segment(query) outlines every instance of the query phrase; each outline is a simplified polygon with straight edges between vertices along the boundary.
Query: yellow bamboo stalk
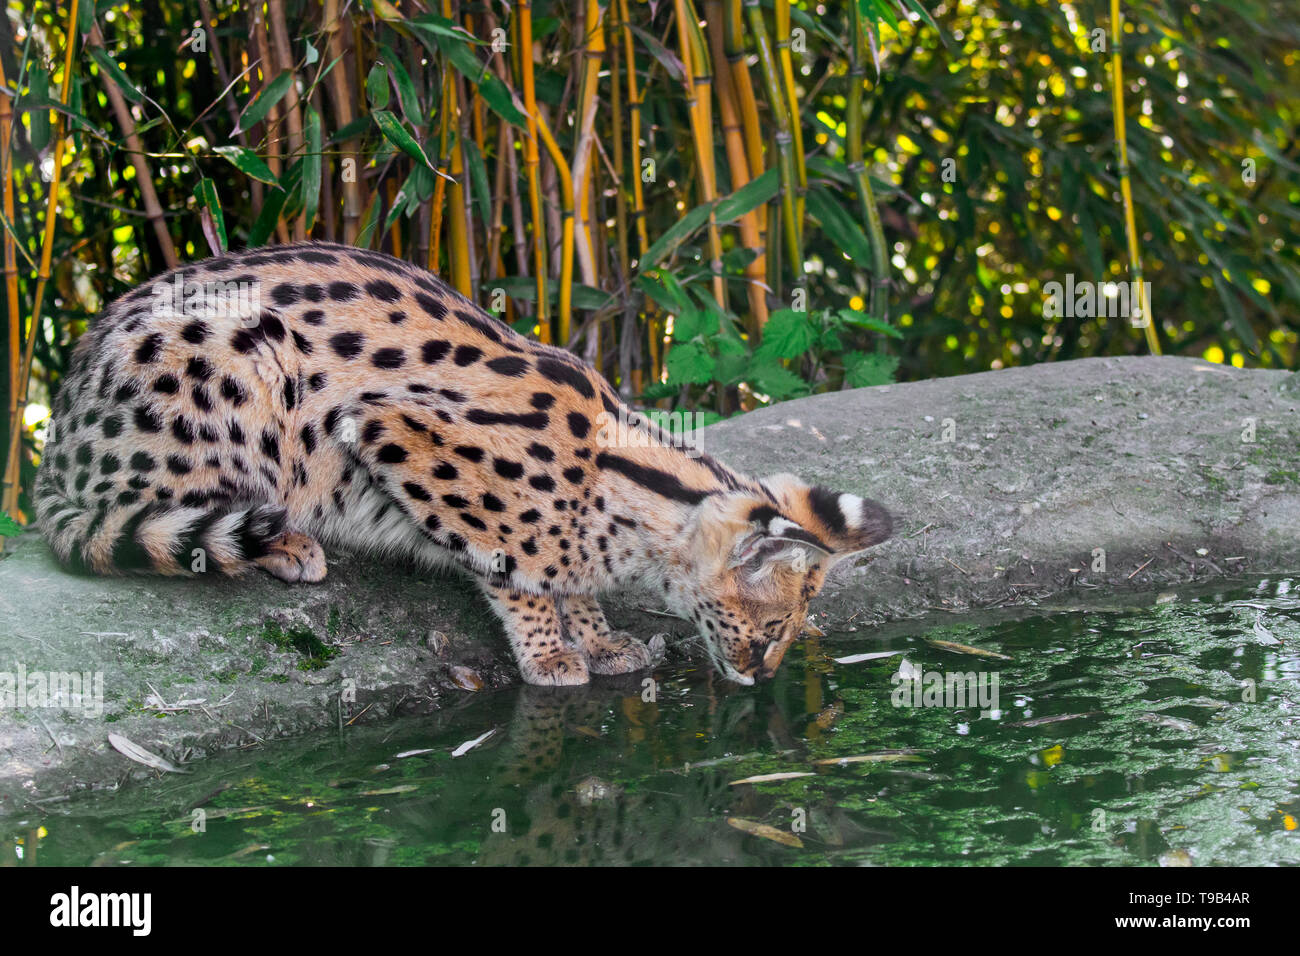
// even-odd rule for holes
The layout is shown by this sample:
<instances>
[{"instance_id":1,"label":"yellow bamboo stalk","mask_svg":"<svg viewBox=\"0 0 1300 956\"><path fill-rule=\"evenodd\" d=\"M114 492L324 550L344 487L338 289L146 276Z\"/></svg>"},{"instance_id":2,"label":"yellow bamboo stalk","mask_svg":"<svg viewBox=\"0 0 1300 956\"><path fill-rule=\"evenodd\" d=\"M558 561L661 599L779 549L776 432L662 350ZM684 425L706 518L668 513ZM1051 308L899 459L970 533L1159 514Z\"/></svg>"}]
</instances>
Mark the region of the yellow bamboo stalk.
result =
<instances>
[{"instance_id":1,"label":"yellow bamboo stalk","mask_svg":"<svg viewBox=\"0 0 1300 956\"><path fill-rule=\"evenodd\" d=\"M1121 189L1124 208L1131 280L1137 283L1140 314L1145 321L1143 328L1148 347L1153 355L1161 355L1161 350L1143 277L1130 180L1126 138L1126 124L1122 93L1123 81L1121 58L1122 30L1122 15L1118 0L1111 0L1110 9L1112 57L1113 111L1115 132L1117 143Z\"/></svg>"},{"instance_id":2,"label":"yellow bamboo stalk","mask_svg":"<svg viewBox=\"0 0 1300 956\"><path fill-rule=\"evenodd\" d=\"M632 205L632 217L638 242L638 258L644 257L650 246L645 213L642 174L641 130L642 120L641 112L642 97L638 87L633 36L630 26L628 0L617 0L618 19L623 41L629 117L629 136L631 161ZM661 335L654 303L646 302L646 313L651 382L658 382L662 375Z\"/></svg>"},{"instance_id":3,"label":"yellow bamboo stalk","mask_svg":"<svg viewBox=\"0 0 1300 956\"><path fill-rule=\"evenodd\" d=\"M431 272L440 272L440 244L442 217L445 201L447 178L443 175L435 175L435 183L431 211L428 260L427 267ZM448 163L448 144L451 111L448 107L452 95L451 69L447 68L443 72L442 94L439 107L440 111L439 144L437 167L439 173L443 172Z\"/></svg>"},{"instance_id":4,"label":"yellow bamboo stalk","mask_svg":"<svg viewBox=\"0 0 1300 956\"><path fill-rule=\"evenodd\" d=\"M733 193L748 184L752 178L745 146L739 107L730 69L717 69L715 73L715 84ZM757 210L760 206L741 217L738 224L743 248L760 253L745 268L750 315L749 331L758 332L766 324L768 313L764 291L765 282L764 249ZM715 63L725 62L722 8L722 0L706 0L706 17L712 55Z\"/></svg>"},{"instance_id":5,"label":"yellow bamboo stalk","mask_svg":"<svg viewBox=\"0 0 1300 956\"><path fill-rule=\"evenodd\" d=\"M18 396L13 417L10 422L10 433L4 473L10 482L5 489L8 500L3 501L5 513L16 514L19 491L21 444L23 422L28 396L36 338L40 333L43 298L51 274L52 254L57 223L58 193L62 180L66 121L64 112L55 112L53 169L48 197L42 247L31 319L16 382ZM77 40L76 28L79 5L70 2L65 35L65 54L60 96L61 103L66 107L70 99L72 71Z\"/></svg>"},{"instance_id":6,"label":"yellow bamboo stalk","mask_svg":"<svg viewBox=\"0 0 1300 956\"><path fill-rule=\"evenodd\" d=\"M795 165L800 190L795 198L796 229L802 246L802 232L807 184L807 177L799 106L794 76L791 46L791 27L790 0L774 0L774 42L777 49L781 70L781 78L791 120Z\"/></svg>"},{"instance_id":7,"label":"yellow bamboo stalk","mask_svg":"<svg viewBox=\"0 0 1300 956\"><path fill-rule=\"evenodd\" d=\"M516 52L523 93L528 135L524 141L524 160L533 232L534 264L536 282L538 334L542 342L548 343L552 341L549 317L549 307L547 289L547 243L542 211L538 145L539 127L534 77L531 0L518 0L517 17L512 20L512 28L517 29Z\"/></svg>"},{"instance_id":8,"label":"yellow bamboo stalk","mask_svg":"<svg viewBox=\"0 0 1300 956\"><path fill-rule=\"evenodd\" d=\"M18 414L18 395L22 350L21 318L18 299L18 275L14 237L11 231L14 221L15 211L11 141L13 117L12 102L8 95L0 92L0 176L3 180L3 210L7 226L3 236L5 286L7 300L8 358L8 421L11 428L22 421ZM17 507L11 507L11 499L16 505L18 476L6 459L3 480L3 492L0 496L0 510L20 520ZM0 59L0 87L8 86L2 58Z\"/></svg>"},{"instance_id":9,"label":"yellow bamboo stalk","mask_svg":"<svg viewBox=\"0 0 1300 956\"><path fill-rule=\"evenodd\" d=\"M538 132L560 179L562 216L561 263L559 298L558 333L558 344L568 347L570 334L574 245L574 188L571 172L562 152L555 140L542 113L538 112L536 118Z\"/></svg>"},{"instance_id":10,"label":"yellow bamboo stalk","mask_svg":"<svg viewBox=\"0 0 1300 956\"><path fill-rule=\"evenodd\" d=\"M748 166L752 176L756 177L765 170L763 136L758 108L743 42L744 29L741 0L725 0L726 8L723 20L724 34L724 45L742 122ZM767 234L768 207L764 204L757 209L760 231L764 238L765 245L771 242Z\"/></svg>"},{"instance_id":11,"label":"yellow bamboo stalk","mask_svg":"<svg viewBox=\"0 0 1300 956\"><path fill-rule=\"evenodd\" d=\"M575 193L578 198L577 221L577 251L583 282L591 287L598 284L590 218L590 183L589 176L594 148L595 120L597 104L598 79L605 48L602 13L597 0L586 0L583 27L584 33L582 70L578 100L578 134L571 166Z\"/></svg>"},{"instance_id":12,"label":"yellow bamboo stalk","mask_svg":"<svg viewBox=\"0 0 1300 956\"><path fill-rule=\"evenodd\" d=\"M717 199L711 124L709 118L711 75L704 46L699 37L698 21L688 0L674 0L680 55L684 70L684 83L692 139L697 162L699 198L700 203L710 203ZM725 310L725 282L721 274L721 243L715 216L710 212L707 228L707 238L712 267L715 272L712 282L714 298ZM698 91L700 86L706 91L702 98Z\"/></svg>"}]
</instances>

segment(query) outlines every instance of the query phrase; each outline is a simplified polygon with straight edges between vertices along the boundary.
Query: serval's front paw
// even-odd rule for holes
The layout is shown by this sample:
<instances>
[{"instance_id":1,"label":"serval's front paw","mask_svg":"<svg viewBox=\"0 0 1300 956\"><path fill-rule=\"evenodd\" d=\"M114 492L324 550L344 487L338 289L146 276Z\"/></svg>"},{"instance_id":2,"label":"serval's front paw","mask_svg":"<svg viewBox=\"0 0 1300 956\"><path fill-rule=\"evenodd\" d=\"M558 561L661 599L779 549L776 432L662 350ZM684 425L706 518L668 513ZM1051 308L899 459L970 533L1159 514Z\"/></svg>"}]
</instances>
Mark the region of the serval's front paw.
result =
<instances>
[{"instance_id":1,"label":"serval's front paw","mask_svg":"<svg viewBox=\"0 0 1300 956\"><path fill-rule=\"evenodd\" d=\"M315 539L301 532L289 531L268 544L266 553L255 559L255 563L276 577L288 582L300 582L315 583L324 579L327 569L324 551Z\"/></svg>"},{"instance_id":2,"label":"serval's front paw","mask_svg":"<svg viewBox=\"0 0 1300 956\"><path fill-rule=\"evenodd\" d=\"M581 685L589 683L589 672L587 658L577 649L563 648L539 653L539 656L528 656L520 662L521 674L527 683L535 685L568 686Z\"/></svg>"},{"instance_id":3,"label":"serval's front paw","mask_svg":"<svg viewBox=\"0 0 1300 956\"><path fill-rule=\"evenodd\" d=\"M590 670L594 673L604 675L614 675L625 674L645 669L655 663L657 655L653 649L633 638L625 632L619 631L597 637L593 635L586 636L583 642Z\"/></svg>"}]
</instances>

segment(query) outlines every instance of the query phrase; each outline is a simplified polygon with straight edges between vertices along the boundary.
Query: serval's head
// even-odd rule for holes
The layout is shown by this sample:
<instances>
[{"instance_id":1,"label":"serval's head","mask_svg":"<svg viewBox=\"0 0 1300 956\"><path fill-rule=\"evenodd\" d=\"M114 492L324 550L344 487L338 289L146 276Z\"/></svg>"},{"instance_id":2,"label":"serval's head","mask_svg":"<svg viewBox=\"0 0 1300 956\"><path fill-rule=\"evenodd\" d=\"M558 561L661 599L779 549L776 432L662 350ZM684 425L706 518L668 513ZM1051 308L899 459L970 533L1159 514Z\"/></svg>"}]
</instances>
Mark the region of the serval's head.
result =
<instances>
[{"instance_id":1,"label":"serval's head","mask_svg":"<svg viewBox=\"0 0 1300 956\"><path fill-rule=\"evenodd\" d=\"M708 498L699 506L690 544L693 582L675 591L680 610L695 621L716 665L731 679L746 685L773 675L787 651L804 629L810 600L822 589L829 568L844 558L891 537L892 517L876 502L804 483L794 476L782 474L763 480L777 504L762 495L737 492Z\"/></svg>"}]
</instances>

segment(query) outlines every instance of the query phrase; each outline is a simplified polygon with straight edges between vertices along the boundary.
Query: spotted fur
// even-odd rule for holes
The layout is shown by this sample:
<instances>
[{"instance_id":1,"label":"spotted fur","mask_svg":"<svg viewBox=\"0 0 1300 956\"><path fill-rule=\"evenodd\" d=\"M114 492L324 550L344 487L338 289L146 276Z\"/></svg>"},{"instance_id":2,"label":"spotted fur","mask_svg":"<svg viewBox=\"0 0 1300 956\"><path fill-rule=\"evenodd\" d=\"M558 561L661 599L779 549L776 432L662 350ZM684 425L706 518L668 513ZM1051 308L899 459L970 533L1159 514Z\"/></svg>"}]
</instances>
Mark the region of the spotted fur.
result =
<instances>
[{"instance_id":1,"label":"spotted fur","mask_svg":"<svg viewBox=\"0 0 1300 956\"><path fill-rule=\"evenodd\" d=\"M90 572L241 573L257 565L286 580L318 581L326 572L322 543L379 556L458 566L475 575L501 619L526 681L543 684L584 683L591 673L632 672L651 663L646 647L609 629L593 596L627 583L654 586L671 608L695 621L721 670L743 683L772 674L802 627L807 606L834 561L889 537L890 516L874 502L804 484L788 475L752 480L705 456L692 456L651 423L626 409L606 380L570 353L528 340L474 306L428 272L386 255L333 244L310 243L239 253L190 265L145 284L112 304L81 339L55 405L53 437L45 449L35 489L40 525L61 562ZM260 304L246 316L208 309L185 291L220 281L254 287ZM611 443L607 416L623 414L638 440Z\"/></svg>"}]
</instances>

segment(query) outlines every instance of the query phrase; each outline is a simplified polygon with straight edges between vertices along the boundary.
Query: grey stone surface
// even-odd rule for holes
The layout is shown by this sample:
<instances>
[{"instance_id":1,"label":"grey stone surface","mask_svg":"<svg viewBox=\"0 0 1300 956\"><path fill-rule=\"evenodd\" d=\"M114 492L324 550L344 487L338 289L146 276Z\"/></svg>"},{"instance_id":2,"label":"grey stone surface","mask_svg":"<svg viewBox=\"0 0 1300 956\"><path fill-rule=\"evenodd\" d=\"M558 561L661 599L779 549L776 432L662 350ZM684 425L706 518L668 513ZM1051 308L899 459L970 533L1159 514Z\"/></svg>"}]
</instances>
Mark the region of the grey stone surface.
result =
<instances>
[{"instance_id":1,"label":"grey stone surface","mask_svg":"<svg viewBox=\"0 0 1300 956\"><path fill-rule=\"evenodd\" d=\"M1300 374L1238 370L1177 357L1088 360L822 395L765 409L706 429L703 448L738 468L759 475L783 471L880 501L896 515L895 538L837 569L815 606L817 621L828 630L854 630L931 614L1055 602L1132 601L1135 594L1214 577L1300 569ZM240 580L82 577L60 571L40 538L28 533L0 563L0 672L102 672L105 702L100 715L68 707L0 709L0 812L30 809L79 789L110 787L132 775L153 773L108 746L110 732L179 764L222 749L444 706L466 693L518 681L503 638L475 587L457 576L439 577L334 554L328 578L318 585L287 585L260 573ZM650 597L625 593L605 602L613 623L645 637L658 630L687 636L685 624L644 612L658 607ZM1094 571L1094 549L1105 549L1105 571ZM1255 440L1242 441L1250 420Z\"/></svg>"}]
</instances>

